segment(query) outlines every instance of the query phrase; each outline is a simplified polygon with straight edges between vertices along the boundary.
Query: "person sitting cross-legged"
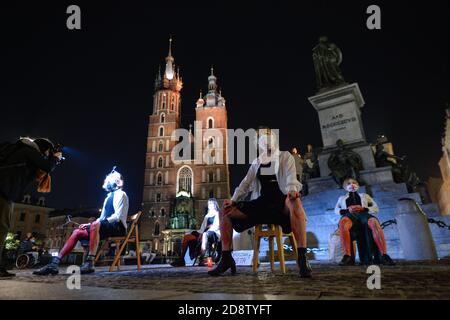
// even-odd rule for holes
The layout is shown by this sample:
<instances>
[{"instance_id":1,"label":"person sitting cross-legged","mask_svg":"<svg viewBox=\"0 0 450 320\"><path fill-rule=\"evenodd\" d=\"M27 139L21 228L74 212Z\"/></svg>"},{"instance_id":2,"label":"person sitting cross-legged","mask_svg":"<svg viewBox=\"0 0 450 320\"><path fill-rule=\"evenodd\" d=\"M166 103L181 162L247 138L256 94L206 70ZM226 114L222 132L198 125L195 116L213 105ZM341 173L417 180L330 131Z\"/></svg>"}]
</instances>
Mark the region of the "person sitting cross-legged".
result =
<instances>
[{"instance_id":1,"label":"person sitting cross-legged","mask_svg":"<svg viewBox=\"0 0 450 320\"><path fill-rule=\"evenodd\" d=\"M50 263L40 269L33 272L36 275L40 275L57 274L59 264L62 258L72 251L79 240L89 239L89 254L86 260L81 267L81 274L91 273L95 271L94 266L94 262L99 243L99 241L110 237L116 237L125 236L127 232L127 224L126 224L128 212L129 202L127 194L122 190L124 183L122 175L114 169L105 179L103 185L104 190L108 191L107 199L105 199L101 215L97 220L91 223L80 225L78 229L74 230L72 234L64 246L59 253L57 257L53 257Z\"/></svg>"},{"instance_id":2,"label":"person sitting cross-legged","mask_svg":"<svg viewBox=\"0 0 450 320\"><path fill-rule=\"evenodd\" d=\"M298 245L298 264L300 271L300 276L304 278L311 277L311 269L306 256L307 249L306 244L306 216L299 196L302 186L296 176L296 170L294 158L289 152L278 150L278 140L274 132L267 128L259 130L257 142L260 154L252 163L247 174L235 191L231 199L224 202L224 207L220 213L220 228L222 240L222 256L216 268L208 272L212 276L218 276L230 269L233 275L236 271L236 265L231 253L233 229L237 232L242 232L259 224L275 224L280 225L285 233L293 231ZM251 192L251 200L247 201L243 200L246 195Z\"/></svg>"},{"instance_id":3,"label":"person sitting cross-legged","mask_svg":"<svg viewBox=\"0 0 450 320\"><path fill-rule=\"evenodd\" d=\"M342 248L344 255L340 264L342 266L355 265L354 256L351 254L352 250L352 241L351 232L357 233L357 237L361 263L366 264L372 263L371 236L373 237L373 241L381 254L381 263L387 265L394 265L394 262L387 253L387 246L383 230L380 225L378 220L375 215L378 213L379 209L375 201L366 193L358 193L359 185L358 181L352 178L344 179L343 188L347 191L346 195L340 197L335 207L335 212L341 215L339 226Z\"/></svg>"},{"instance_id":4,"label":"person sitting cross-legged","mask_svg":"<svg viewBox=\"0 0 450 320\"><path fill-rule=\"evenodd\" d=\"M208 201L207 212L204 218L200 229L184 235L182 243L182 255L170 265L177 267L185 266L185 256L189 248L190 258L193 260L198 253L197 249L200 243L200 253L203 257L207 249L208 243L212 239L220 240L219 219L219 207L216 199L210 198ZM201 257L199 266L204 266L205 264Z\"/></svg>"}]
</instances>

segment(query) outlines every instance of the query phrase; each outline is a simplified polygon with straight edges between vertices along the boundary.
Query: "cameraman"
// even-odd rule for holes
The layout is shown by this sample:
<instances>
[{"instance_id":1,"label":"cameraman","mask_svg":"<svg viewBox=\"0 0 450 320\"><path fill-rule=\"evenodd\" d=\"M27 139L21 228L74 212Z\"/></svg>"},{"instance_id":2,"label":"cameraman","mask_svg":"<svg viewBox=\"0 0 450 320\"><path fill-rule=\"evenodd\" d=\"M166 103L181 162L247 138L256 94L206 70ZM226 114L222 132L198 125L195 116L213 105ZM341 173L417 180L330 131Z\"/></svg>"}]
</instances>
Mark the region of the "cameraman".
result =
<instances>
[{"instance_id":1,"label":"cameraman","mask_svg":"<svg viewBox=\"0 0 450 320\"><path fill-rule=\"evenodd\" d=\"M7 145L3 144L0 154L0 278L10 277L15 275L7 272L3 263L2 258L3 250L7 234L10 228L12 214L13 212L13 202L19 201L22 198L26 188L34 181L39 181L39 187L38 191L50 192L50 178L48 173L52 172L58 163L63 159L61 152L54 152L55 147L50 140L43 138L34 139L26 138L22 138L15 143Z\"/></svg>"}]
</instances>

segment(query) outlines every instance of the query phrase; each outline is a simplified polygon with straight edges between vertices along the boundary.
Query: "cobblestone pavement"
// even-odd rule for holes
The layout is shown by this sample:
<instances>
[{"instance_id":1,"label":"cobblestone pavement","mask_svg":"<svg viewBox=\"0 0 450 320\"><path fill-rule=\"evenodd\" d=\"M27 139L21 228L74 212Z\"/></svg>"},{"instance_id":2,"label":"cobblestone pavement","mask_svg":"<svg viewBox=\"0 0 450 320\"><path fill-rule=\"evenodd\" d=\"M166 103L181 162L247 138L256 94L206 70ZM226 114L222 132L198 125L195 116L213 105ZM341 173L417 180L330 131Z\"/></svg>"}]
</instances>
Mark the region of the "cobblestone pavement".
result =
<instances>
[{"instance_id":1,"label":"cobblestone pavement","mask_svg":"<svg viewBox=\"0 0 450 320\"><path fill-rule=\"evenodd\" d=\"M450 299L450 260L442 260L436 263L412 263L402 262L393 267L381 266L381 290L369 290L366 284L367 278L371 275L366 273L367 268L358 266L352 267L340 267L334 264L320 263L313 263L313 279L301 279L298 275L296 264L287 264L287 273L283 276L278 270L271 274L269 265L263 264L256 275L250 267L238 267L238 274L234 276L209 277L206 272L208 268L200 267L190 267L174 268L165 266L145 268L139 272L131 270L110 273L105 271L98 271L94 274L82 276L82 285L98 288L149 290L188 294L214 294L218 293L238 296L243 294L260 296L264 295L286 297L301 299ZM65 282L68 276L64 274L56 276L40 277L32 275L31 271L20 271L12 281L56 284Z\"/></svg>"}]
</instances>

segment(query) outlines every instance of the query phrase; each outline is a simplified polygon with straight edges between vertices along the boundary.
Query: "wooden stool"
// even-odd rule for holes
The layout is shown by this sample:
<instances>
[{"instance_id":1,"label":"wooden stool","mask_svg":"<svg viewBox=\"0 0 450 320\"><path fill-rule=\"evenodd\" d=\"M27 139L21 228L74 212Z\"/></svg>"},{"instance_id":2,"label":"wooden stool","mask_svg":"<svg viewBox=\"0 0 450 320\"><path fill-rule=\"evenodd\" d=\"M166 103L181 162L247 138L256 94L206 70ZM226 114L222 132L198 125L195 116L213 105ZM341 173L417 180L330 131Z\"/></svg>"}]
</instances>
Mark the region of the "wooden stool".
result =
<instances>
[{"instance_id":1,"label":"wooden stool","mask_svg":"<svg viewBox=\"0 0 450 320\"><path fill-rule=\"evenodd\" d=\"M278 259L280 263L280 269L284 275L285 271L286 273L284 254L284 250L282 240L283 234L282 229L279 225L269 224L267 226L267 230L263 230L263 225L256 225L255 228L254 242L255 240L253 259L253 271L256 272L258 267L259 261L259 256L260 242L261 238L265 237L269 237L269 251L270 257L271 271L273 272L275 268L274 245L274 238L276 238L277 243L278 255ZM294 235L292 232L284 236L288 236L293 249L297 261L298 259L298 253L296 240Z\"/></svg>"}]
</instances>

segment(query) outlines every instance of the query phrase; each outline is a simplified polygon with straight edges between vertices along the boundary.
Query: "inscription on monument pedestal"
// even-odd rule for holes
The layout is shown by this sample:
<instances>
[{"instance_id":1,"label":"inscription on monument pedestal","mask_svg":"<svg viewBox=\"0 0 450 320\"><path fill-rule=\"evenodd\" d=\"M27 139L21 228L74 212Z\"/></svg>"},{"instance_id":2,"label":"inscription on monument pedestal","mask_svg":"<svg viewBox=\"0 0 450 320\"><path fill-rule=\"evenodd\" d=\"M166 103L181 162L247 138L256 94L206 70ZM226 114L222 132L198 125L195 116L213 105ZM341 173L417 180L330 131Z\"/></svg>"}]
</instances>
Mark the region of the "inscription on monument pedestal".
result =
<instances>
[{"instance_id":1,"label":"inscription on monument pedestal","mask_svg":"<svg viewBox=\"0 0 450 320\"><path fill-rule=\"evenodd\" d=\"M365 104L358 86L355 82L354 84L344 86L309 98L311 103L318 112L321 129L323 144L325 148L335 146L336 140L341 139L346 143L365 142L365 137L360 115L360 108Z\"/></svg>"}]
</instances>

